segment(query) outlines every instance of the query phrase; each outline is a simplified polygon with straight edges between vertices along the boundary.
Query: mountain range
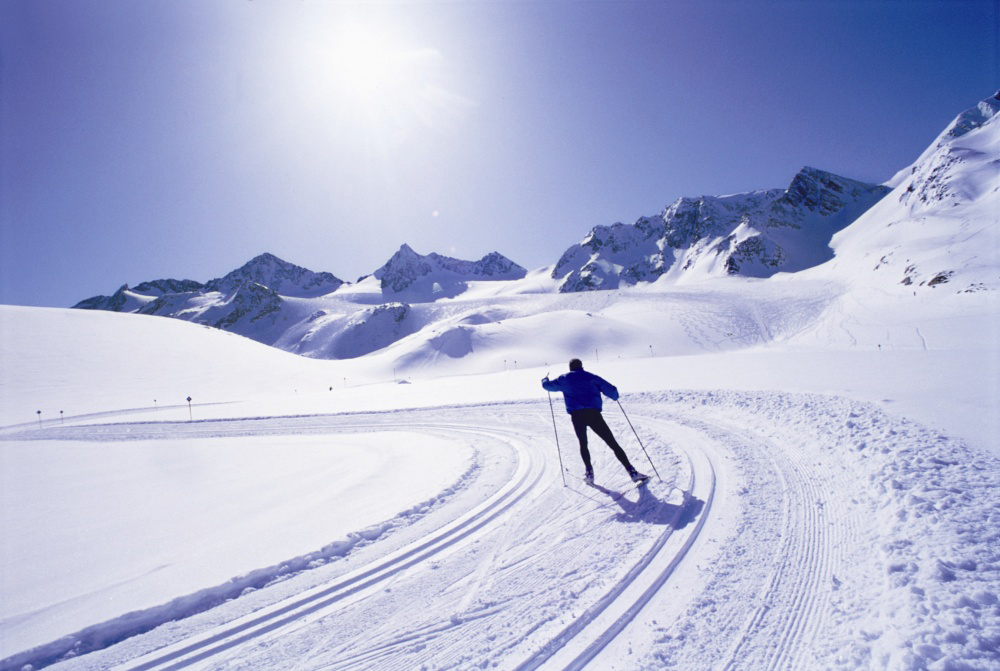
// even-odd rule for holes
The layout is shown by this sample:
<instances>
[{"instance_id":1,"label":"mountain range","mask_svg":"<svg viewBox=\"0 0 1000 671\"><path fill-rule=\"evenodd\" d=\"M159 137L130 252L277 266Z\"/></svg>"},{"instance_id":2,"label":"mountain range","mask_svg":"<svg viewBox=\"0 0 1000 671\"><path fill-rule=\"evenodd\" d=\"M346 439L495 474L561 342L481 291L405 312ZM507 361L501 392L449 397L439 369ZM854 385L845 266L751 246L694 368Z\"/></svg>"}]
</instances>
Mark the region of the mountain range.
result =
<instances>
[{"instance_id":1,"label":"mountain range","mask_svg":"<svg viewBox=\"0 0 1000 671\"><path fill-rule=\"evenodd\" d=\"M472 295L471 288L496 296L543 292L570 294L648 285L663 288L720 277L791 279L824 277L847 286L875 286L898 293L952 286L958 292L1000 289L998 229L1000 206L1000 92L959 115L913 164L882 185L864 183L810 167L802 168L787 187L732 195L679 198L657 215L642 217L632 224L597 225L578 243L570 246L552 266L531 273L496 251L472 262L435 254L421 255L405 244L380 268L350 284L328 272L313 272L265 253L222 277L208 281L162 279L119 288L113 295L88 298L73 307L172 317L230 331L285 350L313 357L342 359L363 356L420 332L455 357L470 351L469 328L501 318L475 313L468 324L451 325L443 341L439 319L452 311L431 307L442 300Z\"/></svg>"},{"instance_id":2,"label":"mountain range","mask_svg":"<svg viewBox=\"0 0 1000 671\"><path fill-rule=\"evenodd\" d=\"M806 166L794 178L788 188L717 197L680 198L657 216L643 217L631 225L596 226L582 242L569 248L557 262L551 276L560 280L560 292L606 289L656 280L664 275L677 281L725 275L766 278L780 271L793 272L817 265L833 257L829 244L832 235L854 220L890 191L889 187L862 183Z\"/></svg>"}]
</instances>

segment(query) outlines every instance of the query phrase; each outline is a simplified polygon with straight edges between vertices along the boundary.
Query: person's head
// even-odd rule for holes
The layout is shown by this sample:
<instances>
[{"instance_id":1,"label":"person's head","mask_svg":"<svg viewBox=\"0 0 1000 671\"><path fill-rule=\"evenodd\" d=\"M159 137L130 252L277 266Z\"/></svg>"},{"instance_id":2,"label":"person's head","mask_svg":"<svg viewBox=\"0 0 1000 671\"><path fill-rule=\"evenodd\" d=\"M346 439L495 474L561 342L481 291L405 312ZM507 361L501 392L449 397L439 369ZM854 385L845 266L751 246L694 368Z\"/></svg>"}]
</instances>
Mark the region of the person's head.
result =
<instances>
[{"instance_id":1,"label":"person's head","mask_svg":"<svg viewBox=\"0 0 1000 671\"><path fill-rule=\"evenodd\" d=\"M569 361L569 370L572 371L583 370L583 365L581 360L577 358L574 358Z\"/></svg>"}]
</instances>

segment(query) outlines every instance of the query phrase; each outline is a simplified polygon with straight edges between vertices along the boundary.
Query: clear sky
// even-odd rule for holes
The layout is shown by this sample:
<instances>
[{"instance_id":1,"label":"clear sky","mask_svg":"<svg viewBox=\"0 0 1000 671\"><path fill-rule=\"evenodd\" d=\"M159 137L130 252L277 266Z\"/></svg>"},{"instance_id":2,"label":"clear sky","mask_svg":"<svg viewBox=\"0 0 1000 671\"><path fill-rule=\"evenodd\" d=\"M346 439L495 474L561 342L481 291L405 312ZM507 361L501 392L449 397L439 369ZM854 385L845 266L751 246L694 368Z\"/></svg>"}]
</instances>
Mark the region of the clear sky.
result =
<instances>
[{"instance_id":1,"label":"clear sky","mask_svg":"<svg viewBox=\"0 0 1000 671\"><path fill-rule=\"evenodd\" d=\"M0 0L0 303L61 307L141 281L168 277L205 281L222 275L262 252L351 281L378 268L405 242L416 250L475 260L495 249L532 270L552 263L594 226L656 214L680 196L717 195L786 186L804 164L865 181L882 182L913 161L953 117L1000 88L1000 0L636 1L597 0L350 2L291 0Z\"/></svg>"}]
</instances>

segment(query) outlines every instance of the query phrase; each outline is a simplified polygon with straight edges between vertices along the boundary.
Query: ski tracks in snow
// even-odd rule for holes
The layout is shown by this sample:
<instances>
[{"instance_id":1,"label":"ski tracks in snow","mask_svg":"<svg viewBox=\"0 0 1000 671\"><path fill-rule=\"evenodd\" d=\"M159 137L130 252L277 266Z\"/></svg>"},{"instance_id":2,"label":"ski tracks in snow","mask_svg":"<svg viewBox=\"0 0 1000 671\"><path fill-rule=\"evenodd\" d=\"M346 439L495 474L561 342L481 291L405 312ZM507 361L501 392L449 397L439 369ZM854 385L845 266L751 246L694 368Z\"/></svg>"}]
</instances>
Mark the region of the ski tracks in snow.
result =
<instances>
[{"instance_id":1,"label":"ski tracks in snow","mask_svg":"<svg viewBox=\"0 0 1000 671\"><path fill-rule=\"evenodd\" d=\"M987 608L997 597L988 588L992 574L959 575L975 562L937 562L926 580L916 567L925 554L892 523L927 514L926 497L902 499L891 490L918 468L949 469L957 463L913 451L912 468L898 465L892 446L919 440L956 449L942 438L863 405L822 396L731 392L665 392L634 397L633 419L663 477L616 500L574 481L561 486L548 405L519 403L367 415L361 421L370 426L454 432L507 445L518 461L508 480L453 519L329 582L188 638L116 666L121 670L284 668L305 671L501 668L517 671L587 669L785 670L823 668L915 668L950 654L958 660L983 656L981 641L1000 636ZM956 603L967 620L974 617L985 638L951 649L955 636L918 616L931 610L942 624L955 616ZM593 445L599 481L615 487L619 467L603 446ZM953 484L933 490L949 506L960 488ZM905 637L922 626L928 643L915 647ZM303 430L302 420L285 418L280 430ZM64 663L66 669L93 668L84 657ZM624 440L629 429L608 413L618 437ZM564 447L563 462L577 464L575 446ZM973 547L995 565L996 552ZM326 420L304 421L312 431ZM983 482L997 469L987 463ZM876 585L886 583L887 600Z\"/></svg>"},{"instance_id":2,"label":"ski tracks in snow","mask_svg":"<svg viewBox=\"0 0 1000 671\"><path fill-rule=\"evenodd\" d=\"M674 460L678 488L662 483L614 503L588 489L563 488L545 469L556 464L554 449L540 453L537 435L546 428L545 415L522 407L504 417L505 430L495 426L475 430L507 437L523 463L515 476L520 484L508 504L477 526L478 531L394 572L359 599L331 602L321 611L278 628L268 626L261 636L241 637L216 649L211 658L195 656L166 664L128 664L122 669L226 668L293 668L302 671L347 669L518 668L582 668L629 624L643 604L656 592L690 546L701 524L687 524L683 518L697 482L699 493L710 499L715 482L709 461Z\"/></svg>"}]
</instances>

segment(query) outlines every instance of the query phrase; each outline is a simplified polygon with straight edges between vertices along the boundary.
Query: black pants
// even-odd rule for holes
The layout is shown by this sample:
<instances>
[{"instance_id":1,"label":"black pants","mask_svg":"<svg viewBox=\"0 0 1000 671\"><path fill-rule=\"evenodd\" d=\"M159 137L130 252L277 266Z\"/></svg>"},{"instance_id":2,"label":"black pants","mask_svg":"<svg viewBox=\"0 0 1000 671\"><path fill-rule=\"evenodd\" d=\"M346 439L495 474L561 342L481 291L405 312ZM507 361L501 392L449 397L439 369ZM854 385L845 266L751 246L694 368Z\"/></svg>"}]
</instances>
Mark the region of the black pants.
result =
<instances>
[{"instance_id":1,"label":"black pants","mask_svg":"<svg viewBox=\"0 0 1000 671\"><path fill-rule=\"evenodd\" d=\"M591 428L597 435L607 443L618 459L630 474L635 470L624 451L617 442L600 411L595 408L589 408L574 411L570 413L573 426L579 442L581 455L587 472L592 472L592 464L588 446L587 427Z\"/></svg>"}]
</instances>

